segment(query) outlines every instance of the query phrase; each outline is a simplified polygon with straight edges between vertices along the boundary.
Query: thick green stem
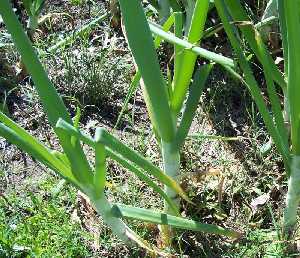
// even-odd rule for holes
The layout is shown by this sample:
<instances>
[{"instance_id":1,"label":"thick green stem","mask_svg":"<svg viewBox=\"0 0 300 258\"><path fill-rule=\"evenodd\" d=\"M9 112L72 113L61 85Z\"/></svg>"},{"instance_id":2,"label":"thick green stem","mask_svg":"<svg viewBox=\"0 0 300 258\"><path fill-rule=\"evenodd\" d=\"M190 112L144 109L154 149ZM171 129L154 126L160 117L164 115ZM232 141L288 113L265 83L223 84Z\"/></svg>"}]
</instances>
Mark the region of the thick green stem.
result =
<instances>
[{"instance_id":1,"label":"thick green stem","mask_svg":"<svg viewBox=\"0 0 300 258\"><path fill-rule=\"evenodd\" d=\"M164 173L175 180L178 177L180 169L180 157L179 152L178 150L174 150L173 145L170 143L162 142L162 147L163 165ZM166 186L165 191L168 196L179 206L179 199L178 194L169 187ZM172 210L167 202L165 202L165 212L169 214L174 215Z\"/></svg>"},{"instance_id":2,"label":"thick green stem","mask_svg":"<svg viewBox=\"0 0 300 258\"><path fill-rule=\"evenodd\" d=\"M180 155L178 150L174 150L173 145L172 143L162 142L161 145L162 154L163 158L163 168L165 173L169 176L175 180L178 178L180 167ZM161 230L161 232L163 247L170 247L171 245L172 235L173 237L172 229L168 226L166 225L162 225ZM174 203L178 209L179 211L180 202L179 197L175 191L174 191L169 187L165 186L165 192L167 195ZM168 203L165 200L164 205L164 212L168 214L175 215L174 212Z\"/></svg>"},{"instance_id":3,"label":"thick green stem","mask_svg":"<svg viewBox=\"0 0 300 258\"><path fill-rule=\"evenodd\" d=\"M113 233L126 243L129 244L134 241L132 241L129 237L127 233L132 231L127 227L127 226L121 219L114 217L111 211L111 206L106 197L103 195L99 198L94 195L91 199L92 202L95 207L97 212L102 216L104 223L110 227Z\"/></svg>"},{"instance_id":4,"label":"thick green stem","mask_svg":"<svg viewBox=\"0 0 300 258\"><path fill-rule=\"evenodd\" d=\"M288 191L286 199L286 208L284 214L284 232L286 236L290 236L293 232L297 221L297 211L300 201L300 156L294 156L292 161L291 172L288 184Z\"/></svg>"}]
</instances>

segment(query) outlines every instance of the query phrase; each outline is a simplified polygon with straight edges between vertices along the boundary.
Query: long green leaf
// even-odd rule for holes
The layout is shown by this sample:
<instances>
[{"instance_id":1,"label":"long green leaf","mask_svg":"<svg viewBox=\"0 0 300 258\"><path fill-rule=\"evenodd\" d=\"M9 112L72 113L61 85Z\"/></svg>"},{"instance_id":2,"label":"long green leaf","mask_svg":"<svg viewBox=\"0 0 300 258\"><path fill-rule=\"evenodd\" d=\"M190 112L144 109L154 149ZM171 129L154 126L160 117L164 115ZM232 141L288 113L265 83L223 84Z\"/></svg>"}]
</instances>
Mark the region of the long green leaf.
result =
<instances>
[{"instance_id":1,"label":"long green leaf","mask_svg":"<svg viewBox=\"0 0 300 258\"><path fill-rule=\"evenodd\" d=\"M181 109L188 88L193 74L197 56L194 52L184 51L183 55L180 60L179 66L178 68L179 72L175 74L173 85L174 91L172 96L171 107L173 111L177 114ZM187 41L192 44L200 44L200 41L203 35L204 27L206 20L207 15L209 6L209 0L197 0L195 5L188 36Z\"/></svg>"},{"instance_id":2,"label":"long green leaf","mask_svg":"<svg viewBox=\"0 0 300 258\"><path fill-rule=\"evenodd\" d=\"M33 137L30 135L24 135L19 133L19 130L15 130L7 125L0 123L0 135L6 139L6 140L15 145L51 169L57 172L63 177L74 184L79 185L77 181L72 174L70 168L66 166L66 165L56 158L54 154L44 146L40 143Z\"/></svg>"},{"instance_id":3,"label":"long green leaf","mask_svg":"<svg viewBox=\"0 0 300 258\"><path fill-rule=\"evenodd\" d=\"M184 49L180 46L175 44L174 49L174 77L173 79L179 76L176 74L180 73L180 65L184 51L183 51ZM183 36L183 13L179 12L175 12L177 13L174 13L174 32L175 36L181 39ZM174 88L171 89L174 91Z\"/></svg>"},{"instance_id":4,"label":"long green leaf","mask_svg":"<svg viewBox=\"0 0 300 258\"><path fill-rule=\"evenodd\" d=\"M259 54L260 54L267 85L267 89L271 104L274 115L275 123L281 138L284 144L286 149L289 149L288 136L288 135L284 122L283 113L282 115L282 110L279 98L276 92L275 86L273 82L272 75L272 70L270 67L268 60L267 50L262 41L261 37L258 32L257 34L256 32L256 39L258 47Z\"/></svg>"},{"instance_id":5,"label":"long green leaf","mask_svg":"<svg viewBox=\"0 0 300 258\"><path fill-rule=\"evenodd\" d=\"M118 116L117 121L114 127L114 129L117 128L125 111L126 111L128 104L131 98L135 93L138 88L140 79L141 79L141 75L140 71L137 71L133 78L131 83L129 87L129 89L124 102L122 106L122 108ZM163 30L168 31L172 26L174 22L174 15L172 14L168 19L163 26ZM155 48L158 48L160 45L162 40L161 38L157 36L154 41Z\"/></svg>"},{"instance_id":6,"label":"long green leaf","mask_svg":"<svg viewBox=\"0 0 300 258\"><path fill-rule=\"evenodd\" d=\"M183 47L187 51L191 51L204 58L217 63L223 66L228 66L234 68L235 66L234 61L231 59L207 50L196 45L190 43L185 40L181 39L177 37L173 34L163 31L157 24L150 22L149 23L150 29L152 33L159 36L168 42Z\"/></svg>"},{"instance_id":7,"label":"long green leaf","mask_svg":"<svg viewBox=\"0 0 300 258\"><path fill-rule=\"evenodd\" d=\"M280 29L282 41L283 50L284 64L284 72L286 79L288 76L288 46L287 29L286 22L285 9L284 4L285 0L277 0L278 4L279 19Z\"/></svg>"},{"instance_id":8,"label":"long green leaf","mask_svg":"<svg viewBox=\"0 0 300 258\"><path fill-rule=\"evenodd\" d=\"M235 231L229 230L215 225L209 224L200 223L196 221L184 218L174 216L166 214L167 213L153 211L148 209L138 208L121 204L116 204L112 206L112 214L116 217L121 218L134 219L147 222L164 225L168 225L175 228L183 229L221 235L233 238L238 238L241 234Z\"/></svg>"},{"instance_id":9,"label":"long green leaf","mask_svg":"<svg viewBox=\"0 0 300 258\"><path fill-rule=\"evenodd\" d=\"M22 60L26 67L28 72L32 75L33 81L34 79L36 89L38 92L48 116L51 125L55 126L56 123L59 117L62 117L65 121L71 122L71 119L62 101L54 87L50 81L47 75L38 59L37 55L24 31L16 16L12 10L11 6L7 0L2 0L4 1L0 1L0 13L8 30L10 33L14 42L22 57ZM54 104L56 108L52 108Z\"/></svg>"},{"instance_id":10,"label":"long green leaf","mask_svg":"<svg viewBox=\"0 0 300 258\"><path fill-rule=\"evenodd\" d=\"M167 142L172 142L175 133L175 129L168 101L167 87L162 75L160 68L151 33L141 4L139 0L119 0L128 41L131 50L138 68L141 73L145 86L148 102L150 115L153 119L154 126L158 131L161 138Z\"/></svg>"}]
</instances>

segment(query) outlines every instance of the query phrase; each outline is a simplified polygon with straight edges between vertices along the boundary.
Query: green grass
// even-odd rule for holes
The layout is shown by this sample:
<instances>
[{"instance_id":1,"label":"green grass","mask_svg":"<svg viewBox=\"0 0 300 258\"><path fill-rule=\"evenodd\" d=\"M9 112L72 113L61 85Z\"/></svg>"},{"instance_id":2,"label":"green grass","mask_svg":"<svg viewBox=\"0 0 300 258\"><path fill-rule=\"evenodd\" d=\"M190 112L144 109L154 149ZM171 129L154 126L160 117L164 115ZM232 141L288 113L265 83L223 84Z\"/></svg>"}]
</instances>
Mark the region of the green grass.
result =
<instances>
[{"instance_id":1,"label":"green grass","mask_svg":"<svg viewBox=\"0 0 300 258\"><path fill-rule=\"evenodd\" d=\"M77 201L77 191L67 183L55 197L51 194L57 185L60 179L55 176L34 176L35 180L31 177L24 181L22 186L10 187L5 193L5 197L0 196L0 257L99 257L97 256L114 257L118 252L125 257L140 257L140 250L125 247L121 241L111 235L111 231L103 224L101 219L93 213L89 213L82 205L82 203ZM139 202L139 196L143 196L142 185L137 187L136 178L128 178L127 182L119 181L116 177L115 182L116 189L109 190L111 196L126 203L130 204ZM151 230L144 229L141 223L132 223L133 227L143 236L147 236L151 237ZM132 199L127 193L128 188L132 189L135 197ZM145 208L150 204L145 202ZM136 186L136 190L131 188Z\"/></svg>"},{"instance_id":2,"label":"green grass","mask_svg":"<svg viewBox=\"0 0 300 258\"><path fill-rule=\"evenodd\" d=\"M72 210L74 210L76 201L76 192L68 187L61 192L54 199L48 192L57 184L57 179L53 177L48 177L35 184L37 188L34 192L28 191L24 192L12 191L7 195L5 195L5 199L0 197L0 257L86 257L90 252L87 243L92 240L92 235L83 229L78 222L73 222L70 218Z\"/></svg>"}]
</instances>

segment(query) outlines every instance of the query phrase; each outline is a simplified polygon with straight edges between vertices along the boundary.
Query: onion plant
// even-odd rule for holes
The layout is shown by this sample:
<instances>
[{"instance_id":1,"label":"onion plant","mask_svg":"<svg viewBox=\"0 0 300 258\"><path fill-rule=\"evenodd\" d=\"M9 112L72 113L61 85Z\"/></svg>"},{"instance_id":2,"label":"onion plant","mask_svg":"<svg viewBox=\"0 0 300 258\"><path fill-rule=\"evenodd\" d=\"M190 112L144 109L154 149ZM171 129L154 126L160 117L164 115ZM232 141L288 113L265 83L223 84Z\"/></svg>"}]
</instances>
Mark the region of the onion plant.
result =
<instances>
[{"instance_id":1,"label":"onion plant","mask_svg":"<svg viewBox=\"0 0 300 258\"><path fill-rule=\"evenodd\" d=\"M227 34L237 57L238 62L243 74L241 78L250 91L264 120L266 127L283 159L288 180L288 191L286 199L286 206L283 219L283 232L286 237L291 237L294 232L297 221L297 211L300 200L300 109L299 103L300 97L300 74L298 70L300 66L300 54L298 49L300 42L299 32L300 22L300 1L296 0L290 1L278 0L278 9L282 40L285 69L283 76L275 64L262 40L260 35L247 15L239 0L215 0L215 4ZM270 101L270 110L263 98L262 93L254 76L250 65L241 46L243 45L241 41L240 32L242 34L262 65L267 87L267 91ZM282 103L276 91L281 90L284 94L284 104L285 114L282 113ZM290 122L291 132L285 125L285 116ZM236 21L242 22L241 26L237 29L234 23ZM280 85L279 90L275 87Z\"/></svg>"},{"instance_id":2,"label":"onion plant","mask_svg":"<svg viewBox=\"0 0 300 258\"><path fill-rule=\"evenodd\" d=\"M203 89L207 78L214 64L209 62L212 61L218 63L229 69L235 66L233 60L206 50L198 46L201 40L209 7L210 0L196 0L194 6L189 27L188 29L183 21L183 14L179 12L174 13L174 34L166 32L158 25L152 22L148 22L139 0L119 0L127 40L133 55L138 71L142 78L141 82L144 96L152 126L162 153L164 171L167 175L176 180L180 173L180 150L188 133ZM168 42L174 44L174 76L166 80L162 74L153 42L151 32ZM176 206L179 208L179 203L178 194L171 187L166 186L166 193L169 198L174 201ZM166 243L170 242L170 229L167 227L162 227L162 233L163 239ZM199 55L208 59L208 63L196 69L196 60ZM166 201L165 206L165 212L172 215L174 212ZM188 30L187 35L185 40L183 33Z\"/></svg>"},{"instance_id":3,"label":"onion plant","mask_svg":"<svg viewBox=\"0 0 300 258\"><path fill-rule=\"evenodd\" d=\"M218 234L233 237L240 236L237 232L219 227L215 225L203 224L180 216L178 195L190 202L175 178L179 174L180 162L179 150L183 143L195 113L196 107L207 77L212 67L212 63L204 65L195 73L192 84L188 87L182 84L173 84L168 87L160 69L150 28L139 0L120 0L125 25L129 43L140 73L144 86L143 90L152 125L162 151L163 163L163 169L161 169L137 152L123 143L103 128L97 128L94 138L84 134L78 128L78 115L73 122L63 102L40 62L37 55L10 5L9 0L0 0L0 14L32 79L50 123L61 144L62 152L55 151L44 145L4 114L0 112L0 135L57 173L88 196L97 211L102 217L104 221L119 238L130 244L137 244L153 252L154 249L133 232L123 220L123 218L139 220L172 227ZM108 159L112 159L134 174L148 185L164 199L166 206L165 211L157 211L111 203L105 195L106 174L108 173L106 165ZM196 42L201 36L195 27L201 13L200 27L202 31L207 9L206 4L201 11L201 7L204 1L197 0L195 14L191 24L191 42L185 41L171 34L163 34L164 30L152 24L153 31L181 48L188 48L183 52L189 54L188 69L194 69L195 55L201 55L229 68L233 66L233 60L215 54L196 46ZM90 164L88 158L82 150L82 144L87 144L95 150L95 164L93 168ZM178 115L189 87L189 93L182 116ZM177 53L176 58L179 63L183 62L185 55ZM185 73L179 67L176 73ZM171 239L166 230L166 240ZM156 37L155 43L159 45L159 38ZM179 21L176 17L176 27ZM190 77L193 73L189 71Z\"/></svg>"}]
</instances>

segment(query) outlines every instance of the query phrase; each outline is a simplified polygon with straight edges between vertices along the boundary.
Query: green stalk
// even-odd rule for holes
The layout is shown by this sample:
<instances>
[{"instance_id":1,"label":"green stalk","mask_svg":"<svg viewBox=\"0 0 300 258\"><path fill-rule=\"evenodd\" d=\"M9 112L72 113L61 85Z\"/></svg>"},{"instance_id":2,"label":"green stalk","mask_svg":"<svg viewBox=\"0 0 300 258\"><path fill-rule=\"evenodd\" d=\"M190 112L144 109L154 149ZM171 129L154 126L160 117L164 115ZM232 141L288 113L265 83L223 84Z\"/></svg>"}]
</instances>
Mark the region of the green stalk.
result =
<instances>
[{"instance_id":1,"label":"green stalk","mask_svg":"<svg viewBox=\"0 0 300 258\"><path fill-rule=\"evenodd\" d=\"M109 226L113 233L127 244L132 244L132 239L130 239L129 234L135 234L135 233L131 231L125 223L119 218L114 217L112 213L112 207L107 199L103 194L100 198L97 193L93 195L89 193L90 199L96 210L102 217L105 224Z\"/></svg>"},{"instance_id":2,"label":"green stalk","mask_svg":"<svg viewBox=\"0 0 300 258\"><path fill-rule=\"evenodd\" d=\"M106 172L107 174L106 167L106 152L105 147L100 141L100 134L99 130L96 130L95 137L95 168L94 179L95 195L99 198L104 194L104 190L106 181Z\"/></svg>"},{"instance_id":3,"label":"green stalk","mask_svg":"<svg viewBox=\"0 0 300 258\"><path fill-rule=\"evenodd\" d=\"M294 156L292 159L291 171L290 176L288 183L288 192L286 198L286 207L284 213L284 231L286 238L290 238L294 232L297 221L297 211L299 206L300 200L300 156Z\"/></svg>"},{"instance_id":4,"label":"green stalk","mask_svg":"<svg viewBox=\"0 0 300 258\"><path fill-rule=\"evenodd\" d=\"M174 179L178 178L180 170L180 156L179 149L174 149L172 143L162 142L161 143L161 148L163 160L163 167L165 174ZM162 243L166 247L171 246L171 241L173 236L173 232L170 226L166 225L162 225L161 230ZM165 185L165 193L172 201L176 206L178 210L180 206L180 200L178 194L171 188ZM165 201L164 206L164 212L167 214L176 215L173 211L171 206Z\"/></svg>"},{"instance_id":5,"label":"green stalk","mask_svg":"<svg viewBox=\"0 0 300 258\"><path fill-rule=\"evenodd\" d=\"M180 171L180 157L179 150L173 148L173 144L171 143L163 142L162 140L161 146L163 161L163 169L166 175L175 180L178 176ZM178 193L168 186L165 186L165 191L167 195L174 202L179 206L179 198ZM174 214L173 210L171 208L168 203L165 202L165 212L169 214ZM179 184L178 180L176 182Z\"/></svg>"},{"instance_id":6,"label":"green stalk","mask_svg":"<svg viewBox=\"0 0 300 258\"><path fill-rule=\"evenodd\" d=\"M148 110L152 118L151 122L153 123L155 129L157 129L159 135L164 141L171 142L173 139L175 132L174 124L169 105L169 98L167 90L167 87L161 72L151 33L149 27L143 8L139 0L119 0L128 41L129 45L138 68L141 73L145 87L145 93Z\"/></svg>"},{"instance_id":7,"label":"green stalk","mask_svg":"<svg viewBox=\"0 0 300 258\"><path fill-rule=\"evenodd\" d=\"M193 74L197 56L195 53L188 51L184 51L183 55L180 59L180 61L177 68L178 72L174 76L173 86L174 90L171 103L171 108L175 114L179 113L186 95L187 90L191 80ZM195 6L193 16L192 18L188 36L187 41L192 44L199 44L202 37L207 16L209 5L209 0L197 0Z\"/></svg>"}]
</instances>

